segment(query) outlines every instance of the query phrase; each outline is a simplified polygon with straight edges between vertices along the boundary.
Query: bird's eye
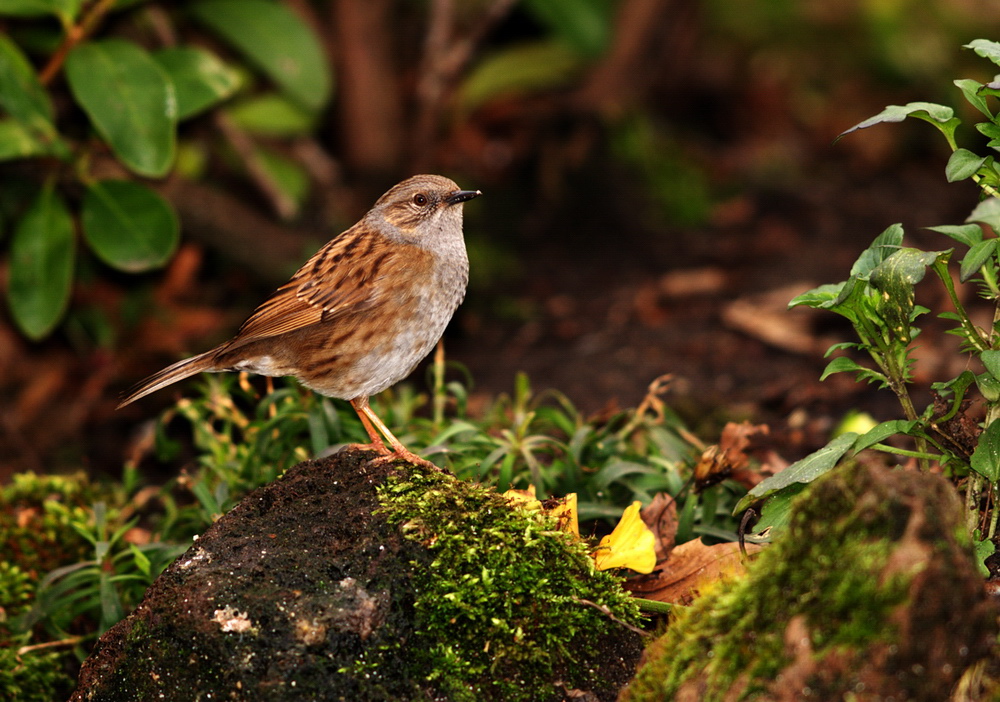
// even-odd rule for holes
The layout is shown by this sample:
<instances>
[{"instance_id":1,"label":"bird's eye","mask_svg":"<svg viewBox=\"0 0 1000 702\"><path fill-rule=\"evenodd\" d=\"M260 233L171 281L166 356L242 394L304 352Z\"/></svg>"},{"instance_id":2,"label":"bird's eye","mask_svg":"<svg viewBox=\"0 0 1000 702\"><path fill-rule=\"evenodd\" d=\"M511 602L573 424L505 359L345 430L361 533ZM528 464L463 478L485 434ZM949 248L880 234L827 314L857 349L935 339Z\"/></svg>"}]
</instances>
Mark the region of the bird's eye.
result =
<instances>
[{"instance_id":1,"label":"bird's eye","mask_svg":"<svg viewBox=\"0 0 1000 702\"><path fill-rule=\"evenodd\" d=\"M413 196L413 202L418 206L422 207L428 204L428 200L427 196L422 193L419 193Z\"/></svg>"}]
</instances>

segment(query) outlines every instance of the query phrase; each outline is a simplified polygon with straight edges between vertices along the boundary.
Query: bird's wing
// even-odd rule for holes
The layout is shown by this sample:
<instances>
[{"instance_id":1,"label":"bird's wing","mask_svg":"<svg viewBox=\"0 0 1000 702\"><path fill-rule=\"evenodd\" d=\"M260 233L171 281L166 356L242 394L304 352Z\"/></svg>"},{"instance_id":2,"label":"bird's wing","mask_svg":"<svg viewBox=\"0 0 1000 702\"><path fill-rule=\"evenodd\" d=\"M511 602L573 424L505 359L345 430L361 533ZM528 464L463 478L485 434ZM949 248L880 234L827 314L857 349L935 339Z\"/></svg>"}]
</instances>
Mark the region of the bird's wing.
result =
<instances>
[{"instance_id":1,"label":"bird's wing","mask_svg":"<svg viewBox=\"0 0 1000 702\"><path fill-rule=\"evenodd\" d=\"M294 274L292 278L256 309L239 330L233 341L242 343L295 331L311 325L332 320L347 314L361 312L371 307L377 300L377 288L369 284L391 253L372 255L377 244L377 237L356 225L323 247Z\"/></svg>"}]
</instances>

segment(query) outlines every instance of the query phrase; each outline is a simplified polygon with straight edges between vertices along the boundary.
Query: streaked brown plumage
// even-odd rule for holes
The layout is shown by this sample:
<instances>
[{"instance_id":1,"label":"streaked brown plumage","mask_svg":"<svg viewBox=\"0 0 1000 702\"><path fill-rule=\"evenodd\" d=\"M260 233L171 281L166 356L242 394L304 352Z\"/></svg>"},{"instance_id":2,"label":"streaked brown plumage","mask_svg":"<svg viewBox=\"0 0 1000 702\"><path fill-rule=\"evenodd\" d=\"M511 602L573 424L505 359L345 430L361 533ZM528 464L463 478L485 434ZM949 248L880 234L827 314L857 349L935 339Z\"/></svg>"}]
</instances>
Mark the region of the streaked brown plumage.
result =
<instances>
[{"instance_id":1,"label":"streaked brown plumage","mask_svg":"<svg viewBox=\"0 0 1000 702\"><path fill-rule=\"evenodd\" d=\"M246 320L233 339L211 350L169 366L136 385L123 396L119 408L165 386L201 372L246 371L269 376L293 376L317 393L351 401L372 441L371 447L380 453L420 461L397 440L368 406L368 398L401 380L430 352L464 297L468 279L468 262L462 231L462 204L482 193L460 190L452 180L436 175L416 175L400 183L385 193L359 222L324 246ZM381 440L379 430L392 445L391 452Z\"/></svg>"}]
</instances>

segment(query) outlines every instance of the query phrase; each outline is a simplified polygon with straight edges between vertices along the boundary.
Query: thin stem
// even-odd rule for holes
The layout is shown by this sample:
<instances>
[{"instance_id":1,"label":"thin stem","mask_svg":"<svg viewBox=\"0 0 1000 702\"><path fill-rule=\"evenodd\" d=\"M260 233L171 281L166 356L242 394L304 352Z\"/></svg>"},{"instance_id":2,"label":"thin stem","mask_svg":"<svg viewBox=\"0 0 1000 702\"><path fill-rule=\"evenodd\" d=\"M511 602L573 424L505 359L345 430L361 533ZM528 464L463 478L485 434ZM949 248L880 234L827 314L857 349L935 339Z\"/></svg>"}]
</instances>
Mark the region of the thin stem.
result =
<instances>
[{"instance_id":1,"label":"thin stem","mask_svg":"<svg viewBox=\"0 0 1000 702\"><path fill-rule=\"evenodd\" d=\"M78 24L66 27L65 37L40 74L39 79L43 85L48 85L54 78L62 67L66 58L71 50L93 32L101 18L114 6L116 0L99 0L86 13Z\"/></svg>"},{"instance_id":2,"label":"thin stem","mask_svg":"<svg viewBox=\"0 0 1000 702\"><path fill-rule=\"evenodd\" d=\"M931 266L946 288L950 299L960 320L962 330L965 332L965 336L972 345L980 352L988 350L988 347L979 331L972 323L964 307L958 298L952 278L945 261L937 261Z\"/></svg>"},{"instance_id":3,"label":"thin stem","mask_svg":"<svg viewBox=\"0 0 1000 702\"><path fill-rule=\"evenodd\" d=\"M941 458L939 454L901 449L880 443L876 443L867 448L897 455L916 458L923 460L937 460Z\"/></svg>"}]
</instances>

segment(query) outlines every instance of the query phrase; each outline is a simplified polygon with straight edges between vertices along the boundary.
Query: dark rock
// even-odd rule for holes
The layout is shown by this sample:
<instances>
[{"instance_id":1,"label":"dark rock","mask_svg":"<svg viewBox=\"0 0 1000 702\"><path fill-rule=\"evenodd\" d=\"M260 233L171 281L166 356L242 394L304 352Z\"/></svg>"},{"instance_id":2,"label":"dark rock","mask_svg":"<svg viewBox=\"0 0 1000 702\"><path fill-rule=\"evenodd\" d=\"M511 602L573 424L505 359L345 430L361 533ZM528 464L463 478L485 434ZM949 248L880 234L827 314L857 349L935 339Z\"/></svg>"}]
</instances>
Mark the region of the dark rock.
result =
<instances>
[{"instance_id":1,"label":"dark rock","mask_svg":"<svg viewBox=\"0 0 1000 702\"><path fill-rule=\"evenodd\" d=\"M83 667L72 702L132 700L343 700L444 699L439 690L448 689L431 671L414 664L413 638L421 622L414 589L430 570L431 555L419 541L405 537L380 509L376 490L393 471L410 468L369 462L370 454L345 451L331 458L293 466L281 479L252 493L208 530L193 546L161 575L132 614L105 633ZM612 699L631 676L641 647L638 635L621 628L622 635L608 642L608 651L585 657L600 679L599 699ZM570 675L549 681L549 690L534 699L559 699L560 680L573 681Z\"/></svg>"}]
</instances>

